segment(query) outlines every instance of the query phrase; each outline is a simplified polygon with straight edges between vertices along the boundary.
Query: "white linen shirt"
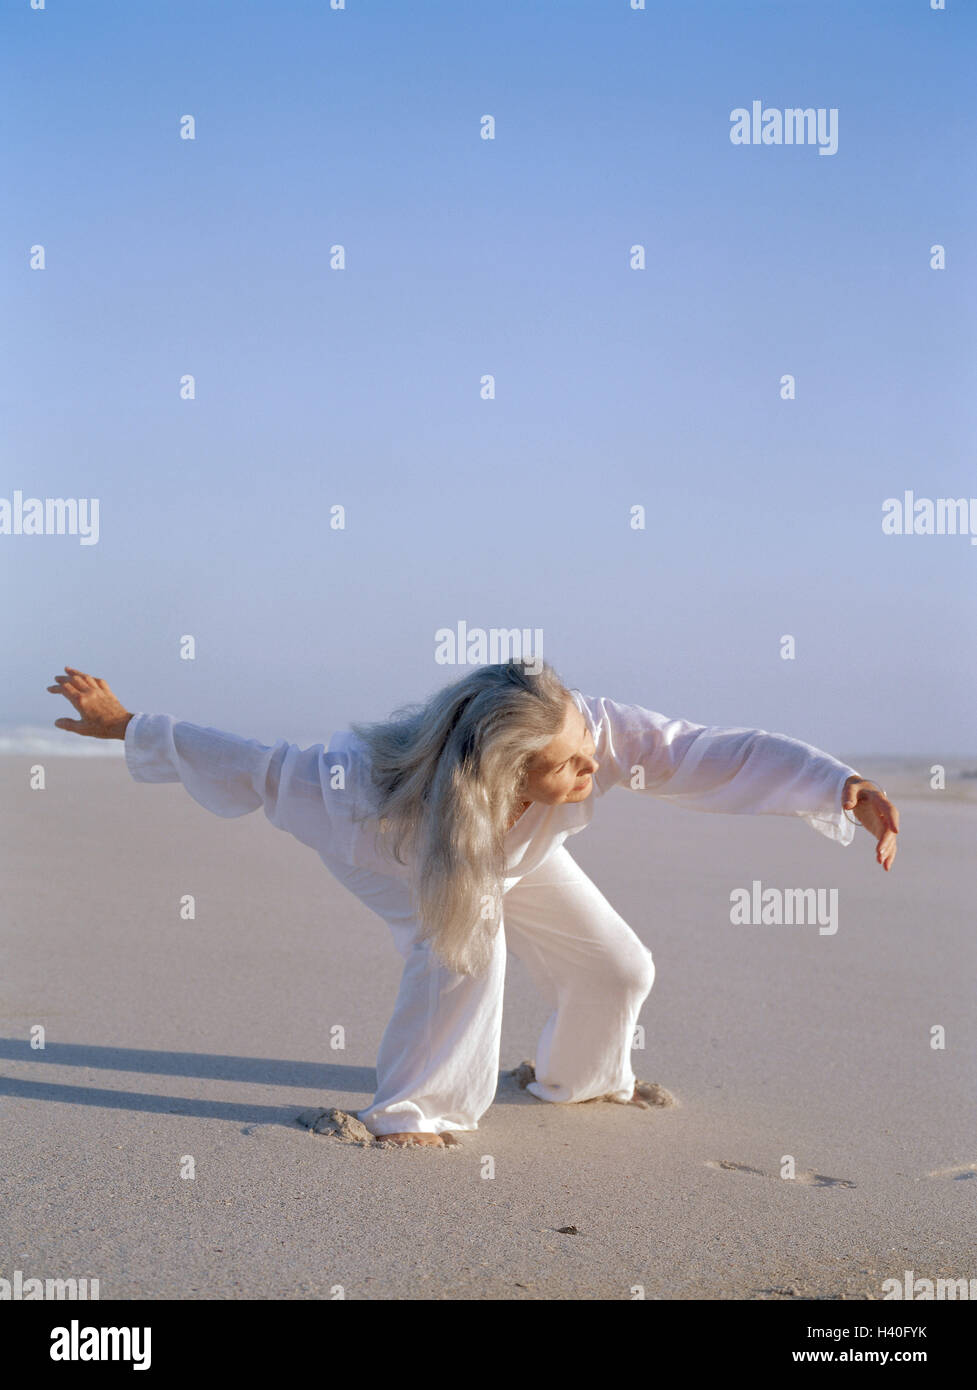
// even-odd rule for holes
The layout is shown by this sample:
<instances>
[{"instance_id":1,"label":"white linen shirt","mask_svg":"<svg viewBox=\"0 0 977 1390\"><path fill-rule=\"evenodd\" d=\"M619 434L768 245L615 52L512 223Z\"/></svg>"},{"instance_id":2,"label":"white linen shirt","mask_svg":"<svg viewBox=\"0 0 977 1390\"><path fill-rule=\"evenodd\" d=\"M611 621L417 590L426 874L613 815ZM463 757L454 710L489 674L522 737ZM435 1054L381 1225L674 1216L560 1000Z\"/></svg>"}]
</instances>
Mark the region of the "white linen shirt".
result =
<instances>
[{"instance_id":1,"label":"white linen shirt","mask_svg":"<svg viewBox=\"0 0 977 1390\"><path fill-rule=\"evenodd\" d=\"M844 816L841 805L844 782L857 771L807 743L765 730L706 726L572 690L571 694L591 730L598 765L591 796L582 802L551 805L534 801L506 834L506 889L543 862L567 837L584 829L592 818L595 802L613 787L624 786L705 812L792 815L844 846L853 841L855 825ZM328 742L303 749L282 739L271 746L165 715L139 712L130 720L125 733L125 760L133 779L142 782L180 782L199 804L221 817L237 817L262 808L269 821L317 852L327 867L359 868L398 878L406 877L409 869L395 860L377 823L367 748L351 730L335 733Z\"/></svg>"}]
</instances>

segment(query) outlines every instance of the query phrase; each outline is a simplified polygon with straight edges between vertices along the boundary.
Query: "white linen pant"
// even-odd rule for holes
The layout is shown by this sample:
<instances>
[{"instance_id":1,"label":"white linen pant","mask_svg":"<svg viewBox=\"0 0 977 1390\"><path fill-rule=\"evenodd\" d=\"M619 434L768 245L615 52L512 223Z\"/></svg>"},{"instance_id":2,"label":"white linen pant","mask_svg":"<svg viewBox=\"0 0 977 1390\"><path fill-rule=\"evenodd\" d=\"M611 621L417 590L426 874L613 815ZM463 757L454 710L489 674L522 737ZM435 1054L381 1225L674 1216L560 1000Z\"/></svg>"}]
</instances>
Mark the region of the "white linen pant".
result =
<instances>
[{"instance_id":1,"label":"white linen pant","mask_svg":"<svg viewBox=\"0 0 977 1390\"><path fill-rule=\"evenodd\" d=\"M494 1099L498 1078L506 946L521 960L552 1009L539 1038L535 1060L536 1079L527 1089L544 1102L577 1102L605 1095L623 1103L630 1100L636 1083L629 1056L638 1013L653 984L655 970L651 953L561 845L533 871L514 882L503 894L503 917L488 970L478 978L457 974L440 964L427 942L417 941L418 926L404 881L362 869L332 868L339 880L388 923L405 964L394 1012L381 1040L377 1061L378 1088L371 1105L357 1114L372 1134L473 1130Z\"/></svg>"}]
</instances>

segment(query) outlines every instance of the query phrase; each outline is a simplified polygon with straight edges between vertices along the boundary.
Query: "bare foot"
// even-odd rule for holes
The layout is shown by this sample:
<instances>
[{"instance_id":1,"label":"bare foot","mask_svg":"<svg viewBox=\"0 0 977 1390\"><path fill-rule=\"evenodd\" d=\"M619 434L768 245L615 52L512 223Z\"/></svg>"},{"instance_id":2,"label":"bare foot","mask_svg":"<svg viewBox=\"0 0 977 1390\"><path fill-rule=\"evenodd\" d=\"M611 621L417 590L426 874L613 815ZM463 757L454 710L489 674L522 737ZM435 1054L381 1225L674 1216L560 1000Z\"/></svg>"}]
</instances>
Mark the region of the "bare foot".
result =
<instances>
[{"instance_id":1,"label":"bare foot","mask_svg":"<svg viewBox=\"0 0 977 1390\"><path fill-rule=\"evenodd\" d=\"M447 1136L426 1132L397 1132L375 1136L376 1143L390 1143L400 1146L421 1146L444 1147ZM457 1143L457 1140L451 1139L449 1143Z\"/></svg>"}]
</instances>

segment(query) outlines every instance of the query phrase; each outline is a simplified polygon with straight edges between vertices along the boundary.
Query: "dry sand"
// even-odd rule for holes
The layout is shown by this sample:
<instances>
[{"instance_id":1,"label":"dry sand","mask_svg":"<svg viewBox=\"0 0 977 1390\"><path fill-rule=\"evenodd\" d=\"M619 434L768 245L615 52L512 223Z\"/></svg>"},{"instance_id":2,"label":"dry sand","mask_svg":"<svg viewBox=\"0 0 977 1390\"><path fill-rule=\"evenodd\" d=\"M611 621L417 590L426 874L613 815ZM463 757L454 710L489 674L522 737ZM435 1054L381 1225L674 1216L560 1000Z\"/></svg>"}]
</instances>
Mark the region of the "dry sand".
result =
<instances>
[{"instance_id":1,"label":"dry sand","mask_svg":"<svg viewBox=\"0 0 977 1390\"><path fill-rule=\"evenodd\" d=\"M29 791L26 772L36 757L2 757L7 923L0 959L0 1276L99 1277L102 1298L332 1298L491 1299L698 1298L881 1298L884 1277L977 1277L977 1042L972 874L977 806L965 796L932 792L861 763L900 803L904 829L894 872L883 874L865 831L844 849L795 820L694 814L635 793L613 792L568 848L654 952L658 977L642 1014L647 1046L634 1054L637 1076L667 1086L681 1102L675 1109L545 1105L506 1077L480 1128L453 1151L366 1146L296 1124L303 1110L362 1109L374 1090L376 1048L395 996L401 966L384 925L333 881L314 854L271 827L261 814L225 822L201 810L179 786L138 786L118 761L46 758L47 790ZM810 926L732 926L728 894L756 880L774 887L838 887L840 927L831 937ZM518 962L510 958L501 1066L531 1058L545 1011ZM180 920L181 895L196 896L196 920ZM46 1050L30 1050L31 1026L45 1027ZM932 1026L946 1028L946 1050L930 1048ZM794 1156L797 1178L780 1177L782 1156ZM344 1049L330 1046L336 1024L346 1031ZM180 1178L190 1155L196 1176Z\"/></svg>"}]
</instances>

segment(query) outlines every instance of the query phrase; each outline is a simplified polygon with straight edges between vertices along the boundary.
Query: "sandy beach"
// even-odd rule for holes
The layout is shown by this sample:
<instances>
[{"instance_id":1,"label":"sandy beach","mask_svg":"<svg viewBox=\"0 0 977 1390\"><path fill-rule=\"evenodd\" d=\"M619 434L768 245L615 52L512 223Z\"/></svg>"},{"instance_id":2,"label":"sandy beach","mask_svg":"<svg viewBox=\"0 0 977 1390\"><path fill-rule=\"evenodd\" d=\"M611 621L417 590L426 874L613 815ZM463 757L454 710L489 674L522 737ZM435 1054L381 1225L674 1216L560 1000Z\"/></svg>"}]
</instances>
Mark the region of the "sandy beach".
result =
<instances>
[{"instance_id":1,"label":"sandy beach","mask_svg":"<svg viewBox=\"0 0 977 1390\"><path fill-rule=\"evenodd\" d=\"M98 1277L102 1298L256 1299L366 1299L633 1299L882 1298L884 1278L977 1277L977 1037L971 870L977 817L972 783L944 793L927 790L923 759L917 776L863 760L900 807L903 830L895 869L883 874L864 830L844 849L794 819L693 814L646 795L612 791L568 849L653 951L658 976L642 1014L646 1047L633 1053L638 1078L661 1082L681 1100L678 1109L645 1111L611 1104L545 1105L503 1077L495 1105L456 1151L369 1149L310 1134L294 1122L308 1106L363 1108L373 1094L376 1048L392 1007L402 966L385 925L334 882L315 855L255 815L225 822L199 808L181 787L136 785L118 759L45 758L46 790L29 790L30 756L1 757L8 920L0 960L0 1276ZM765 886L838 889L838 931L826 936L814 925L732 925L729 893L758 879ZM545 1011L519 961L510 956L501 1066L531 1058ZM195 896L195 920L179 916L184 894ZM30 1049L33 1026L44 1026L45 1050ZM933 1027L945 1028L946 1048L931 1048ZM780 1177L788 1154L797 1176Z\"/></svg>"}]
</instances>

